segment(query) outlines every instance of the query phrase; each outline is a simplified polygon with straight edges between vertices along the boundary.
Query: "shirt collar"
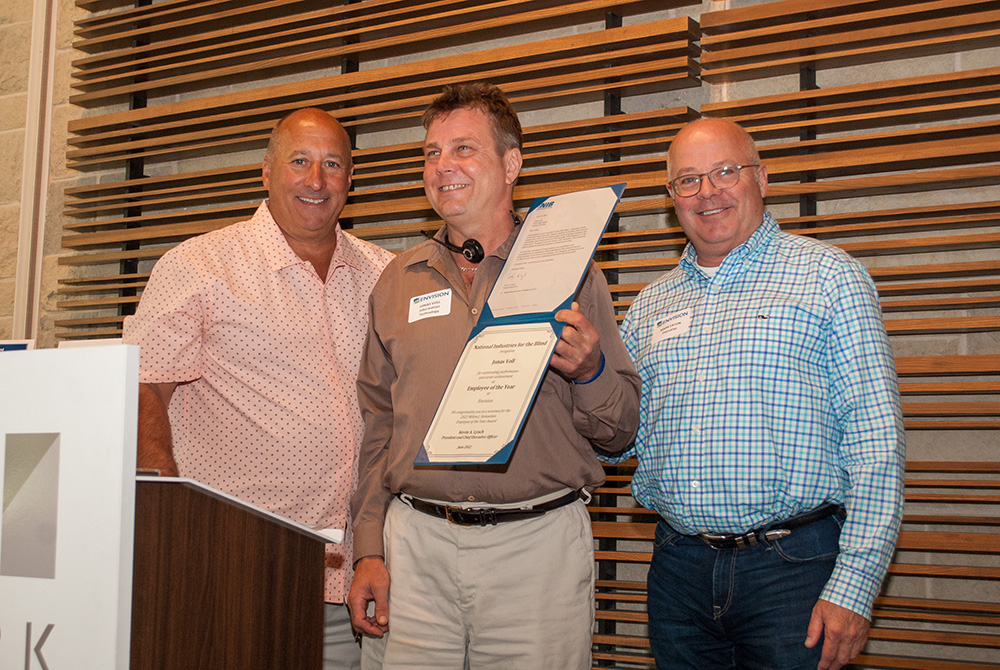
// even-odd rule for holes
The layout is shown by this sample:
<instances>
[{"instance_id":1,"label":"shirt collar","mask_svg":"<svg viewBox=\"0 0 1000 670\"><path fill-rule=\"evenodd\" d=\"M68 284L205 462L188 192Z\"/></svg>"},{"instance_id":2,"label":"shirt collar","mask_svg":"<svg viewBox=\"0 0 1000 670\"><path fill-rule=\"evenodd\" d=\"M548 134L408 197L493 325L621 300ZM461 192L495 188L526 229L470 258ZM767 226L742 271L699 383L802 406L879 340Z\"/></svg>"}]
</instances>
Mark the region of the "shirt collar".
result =
<instances>
[{"instance_id":1,"label":"shirt collar","mask_svg":"<svg viewBox=\"0 0 1000 670\"><path fill-rule=\"evenodd\" d=\"M744 243L729 252L723 260L718 275L729 274L731 267L741 267L755 258L780 231L778 224L770 212L765 212L761 224ZM683 251L679 264L686 272L697 272L695 262L697 255L693 245L689 242Z\"/></svg>"},{"instance_id":2,"label":"shirt collar","mask_svg":"<svg viewBox=\"0 0 1000 670\"><path fill-rule=\"evenodd\" d=\"M445 263L450 262L454 264L454 260L450 255L450 251L440 243L429 240L414 248L413 254L406 263L407 267L422 263L426 263L430 267L443 269ZM520 230L521 225L515 225L513 230L503 244L487 256L495 256L505 262ZM447 233L447 225L443 225L433 237L438 240L444 241Z\"/></svg>"},{"instance_id":3,"label":"shirt collar","mask_svg":"<svg viewBox=\"0 0 1000 670\"><path fill-rule=\"evenodd\" d=\"M268 201L264 200L258 208L252 219L257 228L266 262L271 272L297 265L306 264L289 246L280 228L269 211ZM331 269L344 264L356 269L364 266L364 257L347 239L338 221L336 227L337 244L331 260Z\"/></svg>"}]
</instances>

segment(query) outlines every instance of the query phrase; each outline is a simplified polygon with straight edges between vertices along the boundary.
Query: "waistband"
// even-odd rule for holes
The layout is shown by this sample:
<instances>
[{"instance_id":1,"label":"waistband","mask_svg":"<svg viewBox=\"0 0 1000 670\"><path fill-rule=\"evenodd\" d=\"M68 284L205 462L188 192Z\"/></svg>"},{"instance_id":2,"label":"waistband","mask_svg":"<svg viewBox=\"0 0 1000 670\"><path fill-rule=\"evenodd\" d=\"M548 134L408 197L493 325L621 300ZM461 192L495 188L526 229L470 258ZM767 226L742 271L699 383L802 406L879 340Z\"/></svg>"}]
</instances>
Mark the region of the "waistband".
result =
<instances>
[{"instance_id":1,"label":"waistband","mask_svg":"<svg viewBox=\"0 0 1000 670\"><path fill-rule=\"evenodd\" d=\"M581 491L571 491L548 501L533 504L528 502L516 507L463 507L433 502L403 494L396 495L402 502L417 511L446 520L453 524L469 526L478 526L495 525L501 522L523 520L543 515L547 512L570 504L581 498Z\"/></svg>"},{"instance_id":2,"label":"waistband","mask_svg":"<svg viewBox=\"0 0 1000 670\"><path fill-rule=\"evenodd\" d=\"M776 540L788 536L795 529L826 518L844 510L843 506L836 504L827 504L810 511L785 520L771 523L764 527L752 530L742 534L698 534L697 537L715 549L728 549L733 548L740 549L758 545L765 540Z\"/></svg>"}]
</instances>

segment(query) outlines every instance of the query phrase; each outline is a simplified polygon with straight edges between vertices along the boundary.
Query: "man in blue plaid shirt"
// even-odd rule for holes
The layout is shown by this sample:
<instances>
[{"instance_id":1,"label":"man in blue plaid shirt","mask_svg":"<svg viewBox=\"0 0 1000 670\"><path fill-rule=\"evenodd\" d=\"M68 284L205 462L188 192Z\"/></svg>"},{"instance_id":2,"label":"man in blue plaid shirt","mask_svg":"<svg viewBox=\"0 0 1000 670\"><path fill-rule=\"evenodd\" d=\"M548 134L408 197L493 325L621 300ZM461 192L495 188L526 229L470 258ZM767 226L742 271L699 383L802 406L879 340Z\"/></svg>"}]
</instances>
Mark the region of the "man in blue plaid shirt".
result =
<instances>
[{"instance_id":1,"label":"man in blue plaid shirt","mask_svg":"<svg viewBox=\"0 0 1000 670\"><path fill-rule=\"evenodd\" d=\"M690 242L676 267L639 293L620 330L642 378L641 423L634 447L616 461L635 455L639 463L632 485L636 500L660 514L648 580L648 604L651 647L659 668L837 669L856 657L867 640L871 610L893 552L901 518L904 447L901 413L894 365L873 283L864 268L840 249L781 231L762 203L767 191L767 172L749 135L733 122L703 118L681 129L668 151L668 187L678 219Z\"/></svg>"}]
</instances>

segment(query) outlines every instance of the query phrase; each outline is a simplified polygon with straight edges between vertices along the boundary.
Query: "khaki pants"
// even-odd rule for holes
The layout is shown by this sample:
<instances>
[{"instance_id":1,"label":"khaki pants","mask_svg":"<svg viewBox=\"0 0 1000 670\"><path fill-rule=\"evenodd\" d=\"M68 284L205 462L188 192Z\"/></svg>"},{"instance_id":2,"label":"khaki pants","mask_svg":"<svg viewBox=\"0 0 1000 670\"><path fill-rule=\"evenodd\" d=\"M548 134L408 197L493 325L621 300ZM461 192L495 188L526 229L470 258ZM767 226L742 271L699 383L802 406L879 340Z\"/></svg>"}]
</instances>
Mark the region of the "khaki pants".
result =
<instances>
[{"instance_id":1,"label":"khaki pants","mask_svg":"<svg viewBox=\"0 0 1000 670\"><path fill-rule=\"evenodd\" d=\"M360 670L360 648L354 637L347 606L340 604L326 603L324 607L324 657L323 670Z\"/></svg>"},{"instance_id":2,"label":"khaki pants","mask_svg":"<svg viewBox=\"0 0 1000 670\"><path fill-rule=\"evenodd\" d=\"M594 615L594 571L593 540L587 508L580 500L532 519L500 523L495 526L459 526L417 511L395 498L388 509L384 530L390 579L389 634L382 639L367 637L363 641L362 669L491 670L590 670L591 646Z\"/></svg>"}]
</instances>

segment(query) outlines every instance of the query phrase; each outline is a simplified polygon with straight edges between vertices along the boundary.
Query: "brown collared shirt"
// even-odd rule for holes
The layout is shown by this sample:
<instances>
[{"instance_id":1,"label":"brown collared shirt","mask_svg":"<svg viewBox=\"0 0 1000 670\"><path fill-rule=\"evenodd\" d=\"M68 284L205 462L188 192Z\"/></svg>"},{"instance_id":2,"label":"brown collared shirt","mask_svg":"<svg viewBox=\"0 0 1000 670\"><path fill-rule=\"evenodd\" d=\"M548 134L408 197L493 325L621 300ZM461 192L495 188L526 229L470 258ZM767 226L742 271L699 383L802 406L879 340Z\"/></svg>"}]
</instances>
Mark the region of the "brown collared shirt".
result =
<instances>
[{"instance_id":1,"label":"brown collared shirt","mask_svg":"<svg viewBox=\"0 0 1000 670\"><path fill-rule=\"evenodd\" d=\"M609 290L601 271L592 263L577 297L581 311L598 330L606 368L589 384L575 384L549 369L507 466L413 466L413 462L457 362L516 237L517 228L505 243L479 265L471 290L467 290L451 254L430 240L398 256L385 270L370 297L369 331L358 380L360 405L366 426L359 460L360 482L351 504L355 535L355 559L383 553L382 530L385 511L392 496L400 492L427 499L498 504L525 501L565 488L590 490L604 482L604 472L593 450L617 454L633 440L637 428L640 380L619 336ZM449 312L410 321L410 303L412 298L444 292L449 295Z\"/></svg>"}]
</instances>

